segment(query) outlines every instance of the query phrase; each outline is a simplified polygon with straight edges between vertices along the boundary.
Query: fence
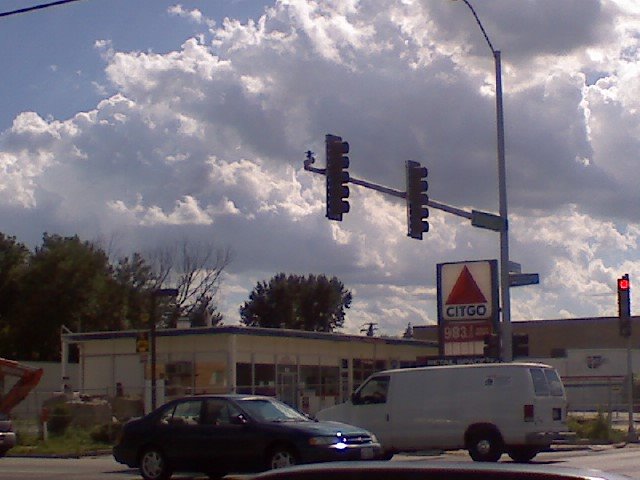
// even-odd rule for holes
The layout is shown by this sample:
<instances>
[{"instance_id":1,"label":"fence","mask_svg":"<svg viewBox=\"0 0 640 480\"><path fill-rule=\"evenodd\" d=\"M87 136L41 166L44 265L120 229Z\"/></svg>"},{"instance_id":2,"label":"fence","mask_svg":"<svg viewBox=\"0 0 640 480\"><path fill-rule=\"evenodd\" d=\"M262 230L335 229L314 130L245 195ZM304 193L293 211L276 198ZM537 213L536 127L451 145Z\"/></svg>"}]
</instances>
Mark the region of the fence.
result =
<instances>
[{"instance_id":1,"label":"fence","mask_svg":"<svg viewBox=\"0 0 640 480\"><path fill-rule=\"evenodd\" d=\"M601 377L567 377L563 378L568 402L568 410L571 412L587 412L602 411L606 412L627 411L628 409L627 388L625 384L625 377L619 376L603 376ZM640 401L640 398L635 400Z\"/></svg>"}]
</instances>

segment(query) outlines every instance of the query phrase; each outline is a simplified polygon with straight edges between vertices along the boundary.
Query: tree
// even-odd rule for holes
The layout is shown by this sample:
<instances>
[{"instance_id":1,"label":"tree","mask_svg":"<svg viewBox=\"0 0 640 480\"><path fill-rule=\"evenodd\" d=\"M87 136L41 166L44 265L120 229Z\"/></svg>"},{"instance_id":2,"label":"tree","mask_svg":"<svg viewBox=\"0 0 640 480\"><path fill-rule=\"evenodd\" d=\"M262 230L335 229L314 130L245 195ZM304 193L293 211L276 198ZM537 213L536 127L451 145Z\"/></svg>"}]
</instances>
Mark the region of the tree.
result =
<instances>
[{"instance_id":1,"label":"tree","mask_svg":"<svg viewBox=\"0 0 640 480\"><path fill-rule=\"evenodd\" d=\"M20 300L19 292L20 290L20 279L28 263L30 252L27 247L17 241L15 237L11 237L0 233L0 345L5 345L14 341L10 335L12 322L11 313ZM4 349L0 347L0 356Z\"/></svg>"},{"instance_id":2,"label":"tree","mask_svg":"<svg viewBox=\"0 0 640 480\"><path fill-rule=\"evenodd\" d=\"M19 295L21 300L11 311L11 335L15 341L10 351L11 356L28 360L58 360L60 353L60 330L63 324L75 331L103 330L106 326L117 327L120 316L117 296L109 262L105 252L88 242L82 242L77 236L63 237L44 233L42 246L36 249L20 279Z\"/></svg>"},{"instance_id":3,"label":"tree","mask_svg":"<svg viewBox=\"0 0 640 480\"><path fill-rule=\"evenodd\" d=\"M135 253L130 257L122 257L114 268L113 276L119 293L120 311L120 329L133 329L148 328L151 305L150 300L150 291L159 283L153 274L152 268L139 253Z\"/></svg>"},{"instance_id":4,"label":"tree","mask_svg":"<svg viewBox=\"0 0 640 480\"><path fill-rule=\"evenodd\" d=\"M404 332L403 337L403 338L408 339L409 339L413 338L414 334L413 333L413 328L411 323L409 322Z\"/></svg>"},{"instance_id":5,"label":"tree","mask_svg":"<svg viewBox=\"0 0 640 480\"><path fill-rule=\"evenodd\" d=\"M152 267L153 275L156 280L155 289L167 283L175 284L178 291L178 295L173 304L173 311L165 313L161 327L175 327L179 318L188 318L192 326L207 326L216 325L223 320L222 314L218 311L215 299L218 292L222 274L233 258L229 249L215 249L212 244L204 243L195 243L185 239L181 243L168 247L160 247L147 253L148 262Z\"/></svg>"},{"instance_id":6,"label":"tree","mask_svg":"<svg viewBox=\"0 0 640 480\"><path fill-rule=\"evenodd\" d=\"M248 326L276 328L286 328L313 331L330 332L344 325L345 309L350 308L352 295L336 277L329 279L324 275L315 275L303 276L279 273L268 282L259 282L250 295L249 299L240 309L241 322Z\"/></svg>"},{"instance_id":7,"label":"tree","mask_svg":"<svg viewBox=\"0 0 640 480\"><path fill-rule=\"evenodd\" d=\"M42 244L32 252L13 238L0 233L0 356L30 360L57 361L60 356L60 332L63 325L75 332L149 328L153 292L171 281L178 285L178 299L156 297L157 326L175 326L179 317L184 316L191 319L192 325L215 325L223 319L214 302L223 269L230 263L230 251L215 250L209 245L192 245L186 240L178 247L159 251L155 261L147 261L139 252L112 263L103 249L94 243L80 240L78 236L66 237L44 233Z\"/></svg>"}]
</instances>

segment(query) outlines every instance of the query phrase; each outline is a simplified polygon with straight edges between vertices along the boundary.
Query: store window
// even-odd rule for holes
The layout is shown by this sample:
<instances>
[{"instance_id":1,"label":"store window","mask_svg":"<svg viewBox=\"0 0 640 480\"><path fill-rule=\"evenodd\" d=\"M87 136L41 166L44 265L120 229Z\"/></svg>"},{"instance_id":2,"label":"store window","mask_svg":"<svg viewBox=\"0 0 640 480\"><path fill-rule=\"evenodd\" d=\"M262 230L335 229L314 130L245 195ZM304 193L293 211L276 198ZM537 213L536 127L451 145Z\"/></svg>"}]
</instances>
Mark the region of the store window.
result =
<instances>
[{"instance_id":1,"label":"store window","mask_svg":"<svg viewBox=\"0 0 640 480\"><path fill-rule=\"evenodd\" d=\"M316 395L320 395L320 367L316 365L304 365L300 367L300 377L306 393L312 393Z\"/></svg>"},{"instance_id":2,"label":"store window","mask_svg":"<svg viewBox=\"0 0 640 480\"><path fill-rule=\"evenodd\" d=\"M236 376L237 392L243 394L251 394L255 392L253 392L252 369L252 365L249 363L236 363Z\"/></svg>"},{"instance_id":3,"label":"store window","mask_svg":"<svg viewBox=\"0 0 640 480\"><path fill-rule=\"evenodd\" d=\"M271 396L276 396L276 372L274 364L255 364L252 368L252 363L236 363L236 374L237 392L243 394L257 394Z\"/></svg>"},{"instance_id":4,"label":"store window","mask_svg":"<svg viewBox=\"0 0 640 480\"><path fill-rule=\"evenodd\" d=\"M276 396L276 370L274 364L255 364L255 394L271 396Z\"/></svg>"},{"instance_id":5,"label":"store window","mask_svg":"<svg viewBox=\"0 0 640 480\"><path fill-rule=\"evenodd\" d=\"M386 369L387 368L385 360L361 359L353 359L353 378L354 388L356 388L360 385L372 374Z\"/></svg>"},{"instance_id":6,"label":"store window","mask_svg":"<svg viewBox=\"0 0 640 480\"><path fill-rule=\"evenodd\" d=\"M174 361L165 363L165 373L166 395L169 397L188 395L193 393L193 363L190 361Z\"/></svg>"},{"instance_id":7,"label":"store window","mask_svg":"<svg viewBox=\"0 0 640 480\"><path fill-rule=\"evenodd\" d=\"M320 394L323 396L332 396L337 397L339 394L339 381L340 371L338 367L323 366L321 369L321 390Z\"/></svg>"}]
</instances>

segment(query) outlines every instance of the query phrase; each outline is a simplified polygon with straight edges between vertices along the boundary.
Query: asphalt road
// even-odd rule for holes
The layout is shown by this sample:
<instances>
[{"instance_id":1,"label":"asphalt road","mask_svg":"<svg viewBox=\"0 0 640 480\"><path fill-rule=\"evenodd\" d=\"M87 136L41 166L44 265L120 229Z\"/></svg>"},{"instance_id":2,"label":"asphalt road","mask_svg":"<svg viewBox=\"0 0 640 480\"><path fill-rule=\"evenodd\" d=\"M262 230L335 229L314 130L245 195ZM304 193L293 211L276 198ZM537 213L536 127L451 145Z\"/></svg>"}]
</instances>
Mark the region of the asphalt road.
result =
<instances>
[{"instance_id":1,"label":"asphalt road","mask_svg":"<svg viewBox=\"0 0 640 480\"><path fill-rule=\"evenodd\" d=\"M6 457L0 459L0 480L140 480L138 471L116 463L110 455L66 459L52 458ZM567 450L539 454L533 463L550 463L572 467L593 468L627 475L632 478L640 480L640 445L629 445L623 448L607 447L595 447L579 450ZM466 452L459 451L440 455L396 455L392 461L460 461L467 462L471 461ZM173 479L205 479L206 477L183 475L174 475ZM504 456L502 461L508 461L508 457ZM234 476L234 478L243 478L243 476Z\"/></svg>"}]
</instances>

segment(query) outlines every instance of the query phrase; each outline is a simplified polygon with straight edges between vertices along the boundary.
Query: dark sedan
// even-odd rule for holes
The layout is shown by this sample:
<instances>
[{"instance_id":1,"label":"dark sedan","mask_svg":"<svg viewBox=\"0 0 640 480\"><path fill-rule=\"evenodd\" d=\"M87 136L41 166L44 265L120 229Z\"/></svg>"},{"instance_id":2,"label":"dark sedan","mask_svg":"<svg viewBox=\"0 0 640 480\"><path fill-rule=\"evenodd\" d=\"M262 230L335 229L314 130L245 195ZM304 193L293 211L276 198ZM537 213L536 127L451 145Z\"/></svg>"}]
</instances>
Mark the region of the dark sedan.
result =
<instances>
[{"instance_id":1,"label":"dark sedan","mask_svg":"<svg viewBox=\"0 0 640 480\"><path fill-rule=\"evenodd\" d=\"M253 472L299 464L343 460L368 460L378 458L382 453L381 447L374 435L360 428L336 422L320 422L312 420L283 403L269 397L246 395L208 395L182 398L168 403L142 418L133 420L124 425L119 440L112 450L116 461L139 469L145 480L162 480L170 478L174 471L189 472L203 472L213 478L232 472Z\"/></svg>"},{"instance_id":2,"label":"dark sedan","mask_svg":"<svg viewBox=\"0 0 640 480\"><path fill-rule=\"evenodd\" d=\"M0 413L0 457L3 457L16 443L16 435L13 429L12 422L10 418L5 413Z\"/></svg>"}]
</instances>

